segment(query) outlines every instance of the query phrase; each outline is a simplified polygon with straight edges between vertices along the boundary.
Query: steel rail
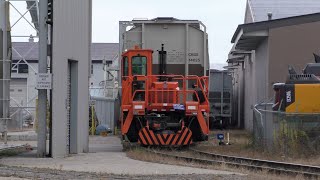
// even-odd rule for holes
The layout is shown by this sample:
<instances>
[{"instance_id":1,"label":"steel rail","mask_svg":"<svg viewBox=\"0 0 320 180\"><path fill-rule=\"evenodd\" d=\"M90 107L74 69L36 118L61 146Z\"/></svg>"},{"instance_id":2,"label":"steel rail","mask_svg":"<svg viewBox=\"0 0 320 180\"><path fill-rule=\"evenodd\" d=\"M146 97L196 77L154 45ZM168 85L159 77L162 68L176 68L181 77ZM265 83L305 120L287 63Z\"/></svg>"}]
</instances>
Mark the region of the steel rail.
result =
<instances>
[{"instance_id":1,"label":"steel rail","mask_svg":"<svg viewBox=\"0 0 320 180\"><path fill-rule=\"evenodd\" d=\"M245 168L249 170L265 170L270 173L289 175L302 175L309 178L316 179L320 178L320 167L314 166L309 166L297 164L279 162L262 160L239 157L222 155L218 154L214 154L201 151L193 149L190 150L204 156L204 158L198 158L190 156L183 156L172 154L165 153L155 150L147 149L148 152L156 154L161 156L173 158L189 162L193 162L201 164L210 165L219 165L223 164L232 167L241 168Z\"/></svg>"},{"instance_id":2,"label":"steel rail","mask_svg":"<svg viewBox=\"0 0 320 180\"><path fill-rule=\"evenodd\" d=\"M289 170L300 172L303 172L317 174L320 178L320 167L318 166L314 166L298 164L282 162L277 161L273 161L257 159L241 157L224 155L211 153L190 148L190 150L201 155L207 156L216 159L222 160L226 162L234 162L242 164L246 164L271 168L275 168Z\"/></svg>"}]
</instances>

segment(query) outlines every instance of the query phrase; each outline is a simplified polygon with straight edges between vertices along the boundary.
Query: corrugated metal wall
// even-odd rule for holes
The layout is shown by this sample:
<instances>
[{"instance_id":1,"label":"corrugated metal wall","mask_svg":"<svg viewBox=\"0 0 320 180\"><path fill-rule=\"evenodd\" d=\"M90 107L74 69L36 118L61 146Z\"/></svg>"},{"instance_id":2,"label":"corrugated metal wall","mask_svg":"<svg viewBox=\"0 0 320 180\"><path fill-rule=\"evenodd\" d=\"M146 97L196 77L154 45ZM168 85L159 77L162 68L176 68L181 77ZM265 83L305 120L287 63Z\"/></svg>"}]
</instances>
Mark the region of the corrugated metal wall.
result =
<instances>
[{"instance_id":1,"label":"corrugated metal wall","mask_svg":"<svg viewBox=\"0 0 320 180\"><path fill-rule=\"evenodd\" d=\"M228 71L224 71L212 70L210 72L210 92L213 91L223 91L223 89L226 89L231 90L232 88L232 76L228 74L230 73Z\"/></svg>"},{"instance_id":2,"label":"corrugated metal wall","mask_svg":"<svg viewBox=\"0 0 320 180\"><path fill-rule=\"evenodd\" d=\"M232 77L228 71L227 71L210 70L209 100L210 106L210 116L215 117L216 120L221 120L226 121L222 123L227 126L228 125L234 126L236 124L233 122L231 122L232 106Z\"/></svg>"},{"instance_id":3,"label":"corrugated metal wall","mask_svg":"<svg viewBox=\"0 0 320 180\"><path fill-rule=\"evenodd\" d=\"M67 120L67 114L68 108L66 104L67 94L67 70L68 64L71 61L77 65L77 73L75 74L77 77L77 88L76 96L77 101L75 109L76 123L70 126L74 130L76 135L75 144L75 153L88 152L88 147L89 113L88 109L89 101L89 77L90 67L91 28L92 14L91 16L92 0L54 0L53 5L53 48L52 52L53 60L53 110L52 114L53 118L53 131L52 137L53 141L52 152L52 157L62 157L67 155L65 150L67 134L66 130Z\"/></svg>"},{"instance_id":4,"label":"corrugated metal wall","mask_svg":"<svg viewBox=\"0 0 320 180\"><path fill-rule=\"evenodd\" d=\"M92 99L95 103L94 102L95 107L95 111L99 122L99 124L106 125L108 126L106 127L112 128L113 133L119 119L120 111L120 100L118 99L113 99L102 97L92 97Z\"/></svg>"}]
</instances>

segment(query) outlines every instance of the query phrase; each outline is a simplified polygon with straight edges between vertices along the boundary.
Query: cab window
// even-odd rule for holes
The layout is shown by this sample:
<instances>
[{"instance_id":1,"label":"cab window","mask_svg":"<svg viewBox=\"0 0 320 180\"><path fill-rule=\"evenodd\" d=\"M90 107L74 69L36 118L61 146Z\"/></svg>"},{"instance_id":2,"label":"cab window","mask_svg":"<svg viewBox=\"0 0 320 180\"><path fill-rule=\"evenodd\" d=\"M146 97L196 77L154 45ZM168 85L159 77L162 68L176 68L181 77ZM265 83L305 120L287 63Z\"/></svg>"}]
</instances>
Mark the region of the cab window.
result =
<instances>
[{"instance_id":1,"label":"cab window","mask_svg":"<svg viewBox=\"0 0 320 180\"><path fill-rule=\"evenodd\" d=\"M134 56L136 57L132 57L132 75L147 75L147 58L143 56Z\"/></svg>"},{"instance_id":2,"label":"cab window","mask_svg":"<svg viewBox=\"0 0 320 180\"><path fill-rule=\"evenodd\" d=\"M128 57L124 57L123 60L123 69L122 73L123 71L123 76L128 76L129 75L128 62Z\"/></svg>"}]
</instances>

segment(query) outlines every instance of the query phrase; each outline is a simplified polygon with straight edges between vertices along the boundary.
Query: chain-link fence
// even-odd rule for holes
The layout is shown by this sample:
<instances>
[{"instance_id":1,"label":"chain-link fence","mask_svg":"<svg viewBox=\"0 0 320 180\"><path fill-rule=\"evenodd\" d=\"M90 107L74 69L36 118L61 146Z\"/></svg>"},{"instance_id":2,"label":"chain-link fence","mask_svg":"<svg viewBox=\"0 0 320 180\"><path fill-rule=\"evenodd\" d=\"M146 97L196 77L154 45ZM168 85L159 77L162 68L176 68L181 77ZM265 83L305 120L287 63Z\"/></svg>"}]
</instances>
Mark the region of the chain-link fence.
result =
<instances>
[{"instance_id":1,"label":"chain-link fence","mask_svg":"<svg viewBox=\"0 0 320 180\"><path fill-rule=\"evenodd\" d=\"M113 98L117 98L118 93L119 91L118 87L109 87L105 88L101 87L90 87L89 90L91 96L98 97L104 97Z\"/></svg>"},{"instance_id":2,"label":"chain-link fence","mask_svg":"<svg viewBox=\"0 0 320 180\"><path fill-rule=\"evenodd\" d=\"M253 145L258 148L261 148L270 152L280 153L281 156L288 157L302 157L320 154L320 114L287 113L276 111L272 111L272 103L263 103L255 106L254 110L253 133L254 134Z\"/></svg>"},{"instance_id":3,"label":"chain-link fence","mask_svg":"<svg viewBox=\"0 0 320 180\"><path fill-rule=\"evenodd\" d=\"M10 107L10 121L8 121L8 130L11 131L16 131L33 130L36 116L36 108L34 107Z\"/></svg>"}]
</instances>

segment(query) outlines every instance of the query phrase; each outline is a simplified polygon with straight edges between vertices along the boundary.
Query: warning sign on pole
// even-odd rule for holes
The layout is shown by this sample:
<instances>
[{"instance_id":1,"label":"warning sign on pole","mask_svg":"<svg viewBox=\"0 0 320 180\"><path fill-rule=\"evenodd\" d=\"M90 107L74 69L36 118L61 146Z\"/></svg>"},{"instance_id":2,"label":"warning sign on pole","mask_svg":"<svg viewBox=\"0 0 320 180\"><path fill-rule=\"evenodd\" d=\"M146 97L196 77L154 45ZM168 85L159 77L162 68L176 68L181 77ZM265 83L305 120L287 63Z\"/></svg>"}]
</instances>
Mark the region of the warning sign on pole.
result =
<instances>
[{"instance_id":1,"label":"warning sign on pole","mask_svg":"<svg viewBox=\"0 0 320 180\"><path fill-rule=\"evenodd\" d=\"M46 73L38 73L37 76L37 80L36 89L52 89L52 74Z\"/></svg>"}]
</instances>

